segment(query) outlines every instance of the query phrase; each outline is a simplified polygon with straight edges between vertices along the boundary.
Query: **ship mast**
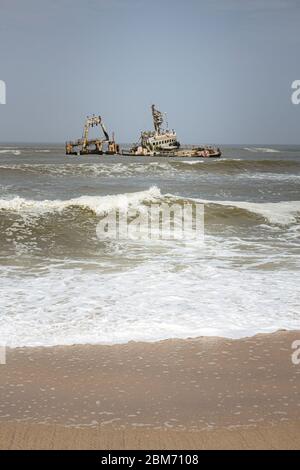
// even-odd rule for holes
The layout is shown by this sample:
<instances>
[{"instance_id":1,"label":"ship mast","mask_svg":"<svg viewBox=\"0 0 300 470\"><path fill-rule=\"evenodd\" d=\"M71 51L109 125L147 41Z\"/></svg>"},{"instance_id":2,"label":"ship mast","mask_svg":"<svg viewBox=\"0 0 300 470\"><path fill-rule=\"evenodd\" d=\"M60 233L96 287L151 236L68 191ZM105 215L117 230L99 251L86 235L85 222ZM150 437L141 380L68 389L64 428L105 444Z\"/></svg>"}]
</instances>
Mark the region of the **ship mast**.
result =
<instances>
[{"instance_id":1,"label":"ship mast","mask_svg":"<svg viewBox=\"0 0 300 470\"><path fill-rule=\"evenodd\" d=\"M161 128L164 120L163 117L163 113L156 109L154 103L151 108L152 108L152 113L154 128L156 133L160 135L161 133Z\"/></svg>"}]
</instances>

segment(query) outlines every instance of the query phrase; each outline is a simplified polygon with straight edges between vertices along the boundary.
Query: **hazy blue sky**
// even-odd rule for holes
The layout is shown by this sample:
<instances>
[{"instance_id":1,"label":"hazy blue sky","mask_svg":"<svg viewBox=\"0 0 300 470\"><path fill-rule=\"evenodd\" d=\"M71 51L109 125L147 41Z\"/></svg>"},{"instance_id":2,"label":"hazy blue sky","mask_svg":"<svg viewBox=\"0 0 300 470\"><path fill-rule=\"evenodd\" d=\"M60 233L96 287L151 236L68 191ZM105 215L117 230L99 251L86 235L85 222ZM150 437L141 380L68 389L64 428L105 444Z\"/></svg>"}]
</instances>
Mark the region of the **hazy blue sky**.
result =
<instances>
[{"instance_id":1,"label":"hazy blue sky","mask_svg":"<svg viewBox=\"0 0 300 470\"><path fill-rule=\"evenodd\" d=\"M291 104L291 83L300 77L300 0L41 0L0 0L0 80L5 80L7 87L7 105L0 105L0 141L38 141L61 142L68 138L76 138L81 135L83 121L86 115L91 113L102 114L109 131L115 130L118 141L136 141L141 130L152 127L149 106L155 102L162 111L168 111L169 125L175 128L182 143L300 143L300 107Z\"/></svg>"}]
</instances>

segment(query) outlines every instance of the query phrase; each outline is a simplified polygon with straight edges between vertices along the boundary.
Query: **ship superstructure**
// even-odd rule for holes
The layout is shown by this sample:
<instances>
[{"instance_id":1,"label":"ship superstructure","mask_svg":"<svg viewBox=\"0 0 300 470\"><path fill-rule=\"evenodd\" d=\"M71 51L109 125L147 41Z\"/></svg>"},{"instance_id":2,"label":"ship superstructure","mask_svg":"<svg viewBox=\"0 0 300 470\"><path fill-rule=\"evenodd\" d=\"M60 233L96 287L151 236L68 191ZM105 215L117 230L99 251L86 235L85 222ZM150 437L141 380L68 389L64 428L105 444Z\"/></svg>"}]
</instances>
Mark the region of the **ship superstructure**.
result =
<instances>
[{"instance_id":1,"label":"ship superstructure","mask_svg":"<svg viewBox=\"0 0 300 470\"><path fill-rule=\"evenodd\" d=\"M174 157L187 157L212 158L221 156L221 152L219 148L209 146L186 148L182 148L177 138L176 131L168 129L168 124L166 129L163 128L163 125L166 120L165 118L166 114L161 112L153 105L151 106L154 131L142 131L139 143L135 144L130 150L123 150L121 154L131 156L151 156Z\"/></svg>"},{"instance_id":2,"label":"ship superstructure","mask_svg":"<svg viewBox=\"0 0 300 470\"><path fill-rule=\"evenodd\" d=\"M167 115L155 108L155 105L152 105L151 110L152 110L152 114L154 130L152 131L145 131L141 133L141 143L142 147L146 148L151 151L168 150L172 150L180 148L180 143L178 142L175 130L163 129L163 125L165 120L163 117Z\"/></svg>"}]
</instances>

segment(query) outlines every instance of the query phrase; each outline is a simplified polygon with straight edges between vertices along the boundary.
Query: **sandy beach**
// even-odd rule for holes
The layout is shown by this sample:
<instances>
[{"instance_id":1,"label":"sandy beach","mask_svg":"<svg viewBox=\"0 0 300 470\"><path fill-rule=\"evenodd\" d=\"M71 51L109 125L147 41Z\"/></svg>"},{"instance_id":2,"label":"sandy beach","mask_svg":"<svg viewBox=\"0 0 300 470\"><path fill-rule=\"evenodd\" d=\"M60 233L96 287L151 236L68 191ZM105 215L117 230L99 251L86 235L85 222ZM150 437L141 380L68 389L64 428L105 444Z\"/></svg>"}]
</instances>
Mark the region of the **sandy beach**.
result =
<instances>
[{"instance_id":1,"label":"sandy beach","mask_svg":"<svg viewBox=\"0 0 300 470\"><path fill-rule=\"evenodd\" d=\"M0 449L7 449L247 449L300 448L300 404L299 400L300 366L294 365L291 359L293 341L300 339L300 332L280 332L238 340L215 338L204 338L181 340L170 340L154 343L136 343L108 346L76 346L45 348L20 348L7 350L7 364L0 367Z\"/></svg>"}]
</instances>

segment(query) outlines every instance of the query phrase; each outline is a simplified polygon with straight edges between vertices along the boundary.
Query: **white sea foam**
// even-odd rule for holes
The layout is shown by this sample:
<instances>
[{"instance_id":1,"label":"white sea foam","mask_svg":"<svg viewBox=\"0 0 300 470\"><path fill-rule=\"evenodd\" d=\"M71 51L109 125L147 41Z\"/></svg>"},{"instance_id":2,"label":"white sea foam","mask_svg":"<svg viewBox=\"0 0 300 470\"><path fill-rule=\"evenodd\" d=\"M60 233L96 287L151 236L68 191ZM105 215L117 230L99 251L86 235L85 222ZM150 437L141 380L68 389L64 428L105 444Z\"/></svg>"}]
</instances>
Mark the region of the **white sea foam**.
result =
<instances>
[{"instance_id":1,"label":"white sea foam","mask_svg":"<svg viewBox=\"0 0 300 470\"><path fill-rule=\"evenodd\" d=\"M204 163L204 160L181 160L177 163L182 163L186 164L193 165Z\"/></svg>"},{"instance_id":2,"label":"white sea foam","mask_svg":"<svg viewBox=\"0 0 300 470\"><path fill-rule=\"evenodd\" d=\"M280 153L280 150L271 148L261 147L247 147L243 149L251 152L258 153Z\"/></svg>"},{"instance_id":3,"label":"white sea foam","mask_svg":"<svg viewBox=\"0 0 300 470\"><path fill-rule=\"evenodd\" d=\"M63 177L66 176L70 177L74 176L105 177L128 177L142 174L145 175L158 174L167 172L172 173L177 171L169 163L155 162L151 162L146 164L140 163L131 163L127 164L121 163L108 164L98 163L91 164L87 163L81 164L60 164L56 165L52 164L25 164L27 163L0 166L0 168L7 170L12 170L21 171L27 173L40 174Z\"/></svg>"},{"instance_id":4,"label":"white sea foam","mask_svg":"<svg viewBox=\"0 0 300 470\"><path fill-rule=\"evenodd\" d=\"M230 206L235 207L246 210L246 211L260 215L271 223L277 224L288 225L297 221L297 216L300 217L300 201L287 201L275 203L261 203L230 201L217 201L217 204L226 206Z\"/></svg>"},{"instance_id":5,"label":"white sea foam","mask_svg":"<svg viewBox=\"0 0 300 470\"><path fill-rule=\"evenodd\" d=\"M0 199L0 209L4 210L37 215L46 213L59 212L71 207L79 207L93 211L97 215L101 215L105 212L115 209L125 210L132 206L137 207L143 202L149 202L154 201L161 196L160 190L155 186L146 191L104 196L83 196L67 200L30 200L19 197L15 197L11 199Z\"/></svg>"},{"instance_id":6,"label":"white sea foam","mask_svg":"<svg viewBox=\"0 0 300 470\"><path fill-rule=\"evenodd\" d=\"M282 329L300 329L298 279L294 272L235 269L219 269L220 260L191 262L191 254L181 250L177 260L181 265L180 269L173 269L172 259L157 259L117 274L99 273L90 270L50 268L48 274L12 278L7 276L2 278L0 292L0 341L12 347L25 346L109 343L123 343L131 340L140 341L153 341L171 338L182 338L204 336L219 336L235 338Z\"/></svg>"},{"instance_id":7,"label":"white sea foam","mask_svg":"<svg viewBox=\"0 0 300 470\"><path fill-rule=\"evenodd\" d=\"M0 154L12 154L16 156L20 155L21 153L21 151L17 149L1 149L0 152Z\"/></svg>"}]
</instances>

